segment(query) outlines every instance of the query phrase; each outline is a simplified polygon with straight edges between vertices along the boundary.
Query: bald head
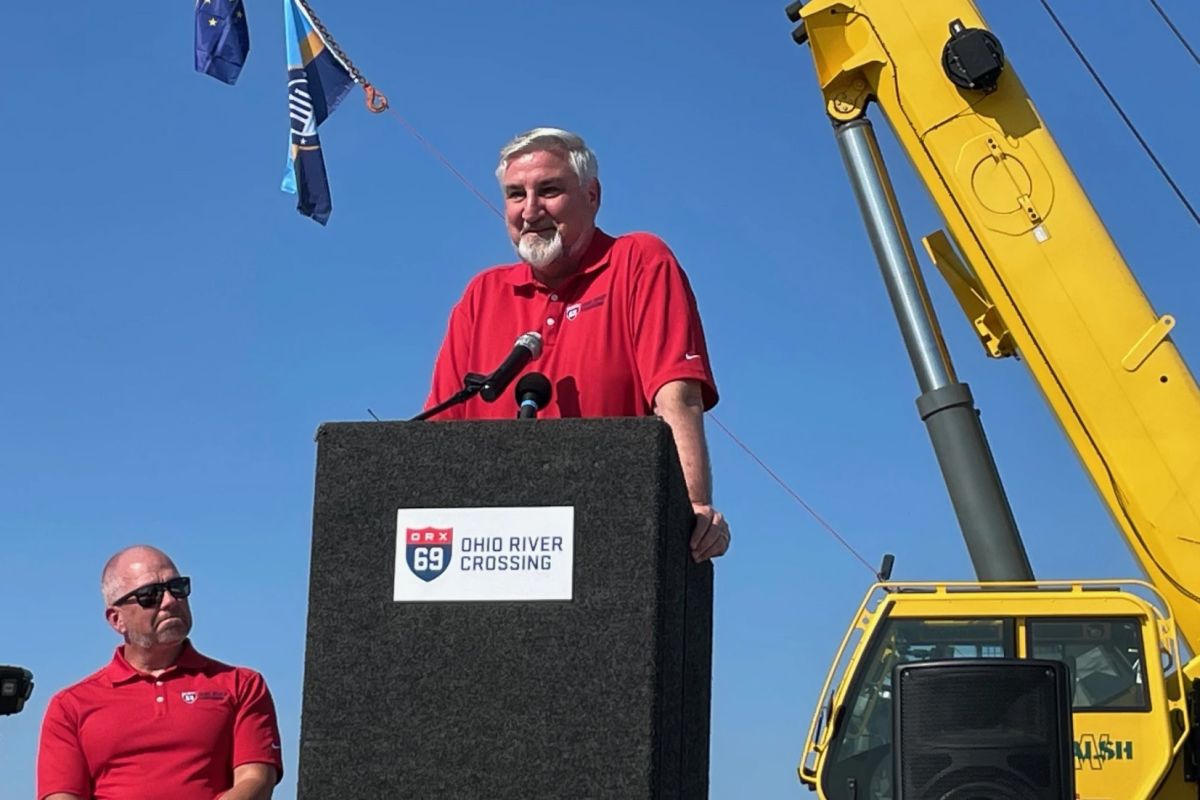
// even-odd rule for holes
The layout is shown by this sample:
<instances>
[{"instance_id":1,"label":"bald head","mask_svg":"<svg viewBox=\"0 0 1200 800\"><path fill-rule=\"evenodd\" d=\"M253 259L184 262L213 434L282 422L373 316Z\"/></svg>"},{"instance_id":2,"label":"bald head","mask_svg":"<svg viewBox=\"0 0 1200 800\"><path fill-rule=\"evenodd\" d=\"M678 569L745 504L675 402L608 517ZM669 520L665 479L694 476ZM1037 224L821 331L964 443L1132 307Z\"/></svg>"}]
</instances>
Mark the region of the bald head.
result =
<instances>
[{"instance_id":1,"label":"bald head","mask_svg":"<svg viewBox=\"0 0 1200 800\"><path fill-rule=\"evenodd\" d=\"M125 656L135 668L145 670L166 668L177 658L190 631L192 620L189 603L190 583L175 581L181 577L173 562L163 551L149 545L135 545L124 549L113 555L105 565L101 577L101 587L106 607L105 617L111 627L125 638ZM133 602L125 602L123 598L144 587L148 591Z\"/></svg>"},{"instance_id":2,"label":"bald head","mask_svg":"<svg viewBox=\"0 0 1200 800\"><path fill-rule=\"evenodd\" d=\"M170 557L157 548L147 545L133 545L117 552L107 561L102 571L101 580L102 595L106 605L110 605L118 598L145 583L144 576L166 570L178 573Z\"/></svg>"}]
</instances>

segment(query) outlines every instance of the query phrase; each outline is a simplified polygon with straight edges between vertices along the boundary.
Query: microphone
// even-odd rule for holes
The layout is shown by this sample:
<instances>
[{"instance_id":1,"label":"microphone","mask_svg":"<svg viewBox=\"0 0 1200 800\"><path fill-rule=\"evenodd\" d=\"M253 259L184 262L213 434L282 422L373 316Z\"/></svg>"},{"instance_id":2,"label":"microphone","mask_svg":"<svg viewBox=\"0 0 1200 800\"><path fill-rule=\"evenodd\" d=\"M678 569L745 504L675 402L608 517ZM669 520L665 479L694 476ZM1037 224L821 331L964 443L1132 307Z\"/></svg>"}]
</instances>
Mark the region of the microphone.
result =
<instances>
[{"instance_id":1,"label":"microphone","mask_svg":"<svg viewBox=\"0 0 1200 800\"><path fill-rule=\"evenodd\" d=\"M552 393L551 384L546 376L537 372L531 372L521 377L517 384L515 391L517 402L519 406L517 419L535 419L539 410L544 409L549 403Z\"/></svg>"},{"instance_id":2,"label":"microphone","mask_svg":"<svg viewBox=\"0 0 1200 800\"><path fill-rule=\"evenodd\" d=\"M494 372L485 379L479 393L483 400L490 403L495 401L524 367L531 361L539 357L542 350L542 337L536 332L531 331L523 334L517 338L512 351Z\"/></svg>"}]
</instances>

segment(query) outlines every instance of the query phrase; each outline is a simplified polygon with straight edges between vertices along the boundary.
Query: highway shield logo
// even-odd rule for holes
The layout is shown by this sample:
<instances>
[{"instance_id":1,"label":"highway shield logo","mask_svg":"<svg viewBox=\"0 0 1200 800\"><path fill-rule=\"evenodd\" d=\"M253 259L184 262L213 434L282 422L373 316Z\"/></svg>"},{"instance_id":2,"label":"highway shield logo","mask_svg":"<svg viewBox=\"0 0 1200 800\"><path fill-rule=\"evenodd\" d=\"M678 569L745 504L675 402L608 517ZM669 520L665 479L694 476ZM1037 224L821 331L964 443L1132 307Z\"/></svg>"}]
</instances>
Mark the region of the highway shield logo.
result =
<instances>
[{"instance_id":1,"label":"highway shield logo","mask_svg":"<svg viewBox=\"0 0 1200 800\"><path fill-rule=\"evenodd\" d=\"M432 581L441 575L449 565L453 548L453 528L422 528L418 529L406 528L406 561L414 575L424 581Z\"/></svg>"}]
</instances>

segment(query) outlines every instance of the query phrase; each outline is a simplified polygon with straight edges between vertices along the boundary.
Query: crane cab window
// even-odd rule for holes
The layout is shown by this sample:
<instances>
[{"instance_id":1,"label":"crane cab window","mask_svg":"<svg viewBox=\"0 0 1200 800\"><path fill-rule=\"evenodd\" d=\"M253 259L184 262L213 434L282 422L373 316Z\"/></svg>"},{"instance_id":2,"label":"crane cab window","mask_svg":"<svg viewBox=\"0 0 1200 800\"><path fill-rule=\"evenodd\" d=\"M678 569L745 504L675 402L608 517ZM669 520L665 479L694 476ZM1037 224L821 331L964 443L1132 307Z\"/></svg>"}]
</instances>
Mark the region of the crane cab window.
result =
<instances>
[{"instance_id":1,"label":"crane cab window","mask_svg":"<svg viewBox=\"0 0 1200 800\"><path fill-rule=\"evenodd\" d=\"M1031 657L1064 661L1069 668L1073 689L1073 710L1081 711L1149 710L1140 621L1136 618L1056 618L1029 621L1027 627Z\"/></svg>"},{"instance_id":2,"label":"crane cab window","mask_svg":"<svg viewBox=\"0 0 1200 800\"><path fill-rule=\"evenodd\" d=\"M1012 619L904 619L892 618L881 625L860 661L852 683L845 712L833 731L823 789L826 797L880 800L892 797L892 676L894 667L903 663L962 658L1015 658L1015 625Z\"/></svg>"}]
</instances>

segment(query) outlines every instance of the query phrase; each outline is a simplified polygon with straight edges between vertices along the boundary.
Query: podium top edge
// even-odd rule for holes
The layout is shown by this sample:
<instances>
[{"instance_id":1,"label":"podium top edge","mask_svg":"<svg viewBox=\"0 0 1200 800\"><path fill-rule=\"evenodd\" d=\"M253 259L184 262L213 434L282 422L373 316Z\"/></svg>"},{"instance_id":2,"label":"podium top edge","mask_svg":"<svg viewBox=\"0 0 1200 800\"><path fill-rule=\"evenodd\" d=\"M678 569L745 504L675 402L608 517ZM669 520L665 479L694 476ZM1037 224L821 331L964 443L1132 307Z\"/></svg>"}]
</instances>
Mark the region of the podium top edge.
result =
<instances>
[{"instance_id":1,"label":"podium top edge","mask_svg":"<svg viewBox=\"0 0 1200 800\"><path fill-rule=\"evenodd\" d=\"M394 430L426 427L433 428L495 428L507 426L526 427L533 425L560 427L566 429L607 428L623 428L627 429L667 427L667 423L656 415L637 417L601 417L527 420L456 420L444 421L426 420L422 421L390 420L328 421L319 423L314 434L314 442L330 434L373 429L382 430Z\"/></svg>"}]
</instances>

